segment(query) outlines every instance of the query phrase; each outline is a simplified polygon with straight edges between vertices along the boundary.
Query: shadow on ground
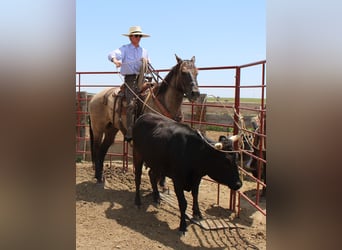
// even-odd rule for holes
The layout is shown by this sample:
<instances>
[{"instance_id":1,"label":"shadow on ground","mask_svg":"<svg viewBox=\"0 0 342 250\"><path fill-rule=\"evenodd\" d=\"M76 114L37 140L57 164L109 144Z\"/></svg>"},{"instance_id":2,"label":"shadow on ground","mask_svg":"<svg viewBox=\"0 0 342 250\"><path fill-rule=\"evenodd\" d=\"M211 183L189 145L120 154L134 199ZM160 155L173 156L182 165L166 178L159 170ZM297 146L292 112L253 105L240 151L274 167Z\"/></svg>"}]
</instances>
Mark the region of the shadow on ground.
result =
<instances>
[{"instance_id":1,"label":"shadow on ground","mask_svg":"<svg viewBox=\"0 0 342 250\"><path fill-rule=\"evenodd\" d=\"M207 231L194 224L190 224L185 237L195 237L200 246L196 247L188 245L182 241L177 229L172 229L167 222L159 220L156 215L161 210L172 214L179 225L179 212L172 211L164 208L147 209L152 204L152 200L146 192L142 192L142 199L143 205L139 210L134 204L134 198L135 194L133 191L125 190L106 189L90 181L86 181L76 185L76 201L90 202L99 204L105 202L109 202L109 206L104 211L107 218L115 221L119 224L135 231L154 241L158 241L163 245L175 249L228 249L232 247L244 245L249 249L259 249L250 243L241 233L239 228L231 230L213 230ZM226 214L227 211L221 211L220 208L214 208L210 211L206 211L206 213L217 216L218 215Z\"/></svg>"}]
</instances>

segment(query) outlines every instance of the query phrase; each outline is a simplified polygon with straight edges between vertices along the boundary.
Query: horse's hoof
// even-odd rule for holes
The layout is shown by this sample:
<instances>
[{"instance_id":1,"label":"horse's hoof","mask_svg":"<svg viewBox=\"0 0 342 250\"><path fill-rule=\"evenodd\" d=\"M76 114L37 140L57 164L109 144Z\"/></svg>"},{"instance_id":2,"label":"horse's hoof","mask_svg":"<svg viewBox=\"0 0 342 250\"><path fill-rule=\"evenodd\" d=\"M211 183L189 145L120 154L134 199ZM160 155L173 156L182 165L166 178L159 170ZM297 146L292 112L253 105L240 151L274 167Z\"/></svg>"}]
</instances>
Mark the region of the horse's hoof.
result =
<instances>
[{"instance_id":1,"label":"horse's hoof","mask_svg":"<svg viewBox=\"0 0 342 250\"><path fill-rule=\"evenodd\" d=\"M184 231L178 231L179 237L185 237L186 230Z\"/></svg>"},{"instance_id":2,"label":"horse's hoof","mask_svg":"<svg viewBox=\"0 0 342 250\"><path fill-rule=\"evenodd\" d=\"M140 209L142 204L140 200L138 199L137 198L134 202L135 207L138 209Z\"/></svg>"}]
</instances>

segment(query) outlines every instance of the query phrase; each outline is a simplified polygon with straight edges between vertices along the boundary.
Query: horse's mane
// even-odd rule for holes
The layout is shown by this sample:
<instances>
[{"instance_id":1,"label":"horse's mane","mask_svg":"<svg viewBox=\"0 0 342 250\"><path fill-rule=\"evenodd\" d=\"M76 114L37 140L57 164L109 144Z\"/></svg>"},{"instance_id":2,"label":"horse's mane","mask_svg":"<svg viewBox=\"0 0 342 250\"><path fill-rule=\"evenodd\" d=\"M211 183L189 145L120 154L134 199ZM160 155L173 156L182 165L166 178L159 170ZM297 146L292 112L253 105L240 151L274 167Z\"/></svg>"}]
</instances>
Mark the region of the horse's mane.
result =
<instances>
[{"instance_id":1,"label":"horse's mane","mask_svg":"<svg viewBox=\"0 0 342 250\"><path fill-rule=\"evenodd\" d=\"M159 88L158 93L161 94L165 93L168 87L168 86L171 82L172 77L173 77L175 73L176 75L176 71L178 71L180 67L181 63L177 63L170 71L166 76L159 86Z\"/></svg>"}]
</instances>

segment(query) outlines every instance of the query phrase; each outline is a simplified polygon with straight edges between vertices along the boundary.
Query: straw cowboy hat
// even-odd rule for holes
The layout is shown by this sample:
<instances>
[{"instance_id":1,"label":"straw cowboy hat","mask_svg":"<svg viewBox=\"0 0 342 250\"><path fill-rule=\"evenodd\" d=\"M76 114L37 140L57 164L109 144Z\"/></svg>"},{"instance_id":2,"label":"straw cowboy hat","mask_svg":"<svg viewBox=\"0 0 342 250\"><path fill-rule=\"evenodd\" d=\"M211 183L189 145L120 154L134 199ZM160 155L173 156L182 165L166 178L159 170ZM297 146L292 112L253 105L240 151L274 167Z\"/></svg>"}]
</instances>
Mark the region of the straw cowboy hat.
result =
<instances>
[{"instance_id":1,"label":"straw cowboy hat","mask_svg":"<svg viewBox=\"0 0 342 250\"><path fill-rule=\"evenodd\" d=\"M133 26L129 28L129 33L127 34L121 34L125 36L137 35L141 35L143 37L150 37L150 35L146 34L143 33L140 26Z\"/></svg>"}]
</instances>

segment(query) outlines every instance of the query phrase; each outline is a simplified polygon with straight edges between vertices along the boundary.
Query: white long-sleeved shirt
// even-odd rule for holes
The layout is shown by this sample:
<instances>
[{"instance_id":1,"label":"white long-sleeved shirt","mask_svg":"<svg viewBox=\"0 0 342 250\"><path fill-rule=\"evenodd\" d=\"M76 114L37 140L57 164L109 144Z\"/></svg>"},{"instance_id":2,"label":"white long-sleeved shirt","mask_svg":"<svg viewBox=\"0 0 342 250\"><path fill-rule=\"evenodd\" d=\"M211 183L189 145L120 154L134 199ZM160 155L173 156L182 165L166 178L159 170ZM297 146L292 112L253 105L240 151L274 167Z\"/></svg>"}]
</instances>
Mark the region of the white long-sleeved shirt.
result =
<instances>
[{"instance_id":1,"label":"white long-sleeved shirt","mask_svg":"<svg viewBox=\"0 0 342 250\"><path fill-rule=\"evenodd\" d=\"M141 58L145 58L149 61L148 53L147 50L139 46L137 47L130 43L122 46L119 48L113 51L108 55L108 58L111 62L114 57L123 64L121 66L120 72L122 75L139 74L140 68L142 64Z\"/></svg>"}]
</instances>

